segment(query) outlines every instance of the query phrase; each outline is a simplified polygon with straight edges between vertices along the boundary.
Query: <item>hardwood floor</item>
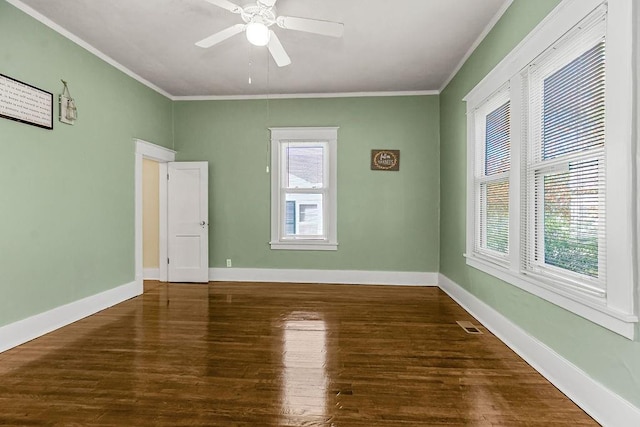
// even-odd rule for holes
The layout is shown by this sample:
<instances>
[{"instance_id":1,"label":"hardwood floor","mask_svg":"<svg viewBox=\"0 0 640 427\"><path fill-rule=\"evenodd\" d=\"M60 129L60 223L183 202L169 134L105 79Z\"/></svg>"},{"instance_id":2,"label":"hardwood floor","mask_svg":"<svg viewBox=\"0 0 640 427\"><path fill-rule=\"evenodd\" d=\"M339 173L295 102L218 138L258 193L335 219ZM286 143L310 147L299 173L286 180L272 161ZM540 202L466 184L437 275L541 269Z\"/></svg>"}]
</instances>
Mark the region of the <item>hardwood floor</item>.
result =
<instances>
[{"instance_id":1,"label":"hardwood floor","mask_svg":"<svg viewBox=\"0 0 640 427\"><path fill-rule=\"evenodd\" d=\"M145 283L145 294L4 353L0 354L0 425L121 426L419 426L449 425L560 426L597 425L594 421L483 327L484 335L468 335L455 321L476 321L438 288L325 285L222 283L192 285Z\"/></svg>"}]
</instances>

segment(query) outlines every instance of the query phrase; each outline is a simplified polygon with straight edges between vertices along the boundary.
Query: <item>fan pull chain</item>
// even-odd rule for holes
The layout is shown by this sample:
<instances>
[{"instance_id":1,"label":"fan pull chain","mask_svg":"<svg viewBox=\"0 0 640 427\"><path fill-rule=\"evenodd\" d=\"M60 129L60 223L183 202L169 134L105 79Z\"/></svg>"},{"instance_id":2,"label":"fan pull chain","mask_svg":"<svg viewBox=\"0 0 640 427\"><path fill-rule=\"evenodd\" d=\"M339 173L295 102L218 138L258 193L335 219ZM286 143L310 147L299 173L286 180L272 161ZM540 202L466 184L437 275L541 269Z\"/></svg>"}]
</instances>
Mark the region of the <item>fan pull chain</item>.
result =
<instances>
[{"instance_id":1,"label":"fan pull chain","mask_svg":"<svg viewBox=\"0 0 640 427\"><path fill-rule=\"evenodd\" d=\"M270 71L270 58L267 52L267 83L266 98L267 120L267 127L271 126L270 125L270 112L269 97ZM270 171L270 138L268 138L266 144L267 148L266 153L266 173L268 174Z\"/></svg>"},{"instance_id":2,"label":"fan pull chain","mask_svg":"<svg viewBox=\"0 0 640 427\"><path fill-rule=\"evenodd\" d=\"M252 67L253 63L252 58L252 49L250 44L249 49L249 69L248 84L251 85L252 83Z\"/></svg>"}]
</instances>

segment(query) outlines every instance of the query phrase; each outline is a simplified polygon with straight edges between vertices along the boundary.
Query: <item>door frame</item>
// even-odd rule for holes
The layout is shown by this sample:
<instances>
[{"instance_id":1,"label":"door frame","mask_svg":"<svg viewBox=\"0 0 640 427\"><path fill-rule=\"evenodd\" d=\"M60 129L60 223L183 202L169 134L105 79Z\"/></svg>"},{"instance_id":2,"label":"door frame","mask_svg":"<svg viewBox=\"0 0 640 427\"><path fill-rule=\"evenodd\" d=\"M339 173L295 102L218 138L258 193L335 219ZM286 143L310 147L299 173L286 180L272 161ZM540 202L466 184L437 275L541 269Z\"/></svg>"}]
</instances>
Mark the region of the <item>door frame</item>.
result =
<instances>
[{"instance_id":1,"label":"door frame","mask_svg":"<svg viewBox=\"0 0 640 427\"><path fill-rule=\"evenodd\" d=\"M135 277L136 289L139 294L143 293L143 202L143 158L159 162L159 172L160 176L159 185L159 253L160 281L167 281L167 263L162 261L167 259L167 180L161 178L167 174L167 162L175 161L176 151L160 146L144 140L135 138L134 143L135 147L134 174L135 188L134 193L135 203L134 207L135 253Z\"/></svg>"}]
</instances>

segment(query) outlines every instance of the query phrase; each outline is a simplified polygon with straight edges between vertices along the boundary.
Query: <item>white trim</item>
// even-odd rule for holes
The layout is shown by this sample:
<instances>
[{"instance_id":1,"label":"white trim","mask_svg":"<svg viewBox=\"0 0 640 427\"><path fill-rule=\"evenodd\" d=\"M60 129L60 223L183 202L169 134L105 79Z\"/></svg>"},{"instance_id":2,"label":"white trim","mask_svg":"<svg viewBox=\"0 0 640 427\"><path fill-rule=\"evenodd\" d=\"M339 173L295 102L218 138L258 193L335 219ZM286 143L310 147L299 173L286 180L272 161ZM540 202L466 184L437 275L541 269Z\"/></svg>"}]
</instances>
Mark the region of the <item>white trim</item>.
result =
<instances>
[{"instance_id":1,"label":"white trim","mask_svg":"<svg viewBox=\"0 0 640 427\"><path fill-rule=\"evenodd\" d=\"M0 353L9 349L20 345L91 315L141 294L134 281L114 288L61 306L16 322L0 327Z\"/></svg>"},{"instance_id":2,"label":"white trim","mask_svg":"<svg viewBox=\"0 0 640 427\"><path fill-rule=\"evenodd\" d=\"M589 286L571 287L560 281L554 284L551 278L535 277L535 273L523 269L525 259L522 250L524 231L518 209L522 207L523 198L535 192L530 188L524 189L523 173L512 173L510 177L510 265L499 266L476 251L473 238L478 225L474 208L476 201L474 196L475 182L471 179L474 173L476 143L474 138L476 125L473 119L477 106L507 82L513 83L511 123L516 125L511 137L512 165L519 161L524 168L522 153L529 149L529 131L522 127L524 117L533 114L518 108L527 104L521 87L529 82L521 78L522 72L551 48L555 48L574 32L576 25L605 13L603 0L564 0L464 98L467 103L467 264L547 300L632 340L638 320L635 296L637 274L633 265L636 246L634 233L635 215L633 204L636 189L632 177L635 172L632 161L633 117L633 101L632 49L633 12L631 0L620 0L608 2L608 19L598 24L607 26L606 109L612 113L606 115L606 213L607 252L606 294L589 295ZM527 224L528 229L533 230L536 224Z\"/></svg>"},{"instance_id":3,"label":"white trim","mask_svg":"<svg viewBox=\"0 0 640 427\"><path fill-rule=\"evenodd\" d=\"M168 162L159 163L159 247L159 267L158 280L164 282L168 282L168 178Z\"/></svg>"},{"instance_id":4,"label":"white trim","mask_svg":"<svg viewBox=\"0 0 640 427\"><path fill-rule=\"evenodd\" d=\"M18 0L7 0L7 2L38 21L76 44L107 63L135 80L169 99L173 99L170 94L154 84L140 76L126 67L116 61L77 36L62 27L24 3Z\"/></svg>"},{"instance_id":5,"label":"white trim","mask_svg":"<svg viewBox=\"0 0 640 427\"><path fill-rule=\"evenodd\" d=\"M134 138L136 153L143 154L144 158L160 162L174 161L175 157L176 151L166 148L144 140L138 138Z\"/></svg>"},{"instance_id":6,"label":"white trim","mask_svg":"<svg viewBox=\"0 0 640 427\"><path fill-rule=\"evenodd\" d=\"M635 180L633 190L636 200L634 225L636 230L636 243L633 253L636 263L635 278L639 287L640 279L640 251L638 247L640 242L640 198L638 194L640 190L640 76L640 25L635 24L635 62L632 74L635 80L634 83L636 90L633 106L633 112L632 116L636 118L633 129L635 145L635 166L634 170ZM636 23L640 22L640 4L635 1L633 13L633 18ZM637 307L640 307L640 292L636 291L636 301Z\"/></svg>"},{"instance_id":7,"label":"white trim","mask_svg":"<svg viewBox=\"0 0 640 427\"><path fill-rule=\"evenodd\" d=\"M293 241L288 243L276 242L270 242L270 248L274 250L300 250L323 251L334 251L338 250L338 245L336 242L335 244L323 241L311 243L305 241L297 242Z\"/></svg>"},{"instance_id":8,"label":"white trim","mask_svg":"<svg viewBox=\"0 0 640 427\"><path fill-rule=\"evenodd\" d=\"M442 274L439 274L438 286L509 347L598 422L605 426L640 426L640 409L634 406L623 398L593 379L589 375L544 344L527 333L497 311L489 306L465 289Z\"/></svg>"},{"instance_id":9,"label":"white trim","mask_svg":"<svg viewBox=\"0 0 640 427\"><path fill-rule=\"evenodd\" d=\"M386 271L338 270L285 269L236 268L235 268L210 268L209 273L209 281L252 282L312 283L351 284L374 285L428 286L437 286L438 274L434 272L408 272Z\"/></svg>"},{"instance_id":10,"label":"white trim","mask_svg":"<svg viewBox=\"0 0 640 427\"><path fill-rule=\"evenodd\" d=\"M144 268L143 271L143 279L146 280L159 280L160 278L160 269L158 268Z\"/></svg>"},{"instance_id":11,"label":"white trim","mask_svg":"<svg viewBox=\"0 0 640 427\"><path fill-rule=\"evenodd\" d=\"M603 0L564 0L554 9L507 55L462 99L473 105L478 104L515 75L563 35L603 2Z\"/></svg>"},{"instance_id":12,"label":"white trim","mask_svg":"<svg viewBox=\"0 0 640 427\"><path fill-rule=\"evenodd\" d=\"M176 152L161 146L136 138L133 140L135 145L134 162L134 222L135 248L134 252L135 280L139 293L143 291L143 212L143 203L142 199L143 191L142 187L143 175L143 158L150 159L162 163L174 161ZM167 258L166 251L166 243L164 246L161 239L160 246L160 262ZM160 213L160 232L163 233L163 227L166 231L166 215ZM161 208L166 205L166 193L159 192ZM162 271L162 262L161 264L161 273Z\"/></svg>"},{"instance_id":13,"label":"white trim","mask_svg":"<svg viewBox=\"0 0 640 427\"><path fill-rule=\"evenodd\" d=\"M635 322L639 321L636 316L614 310L598 302L593 298L586 296L582 298L572 293L564 292L560 289L546 285L538 280L527 280L525 276L503 269L505 268L477 258L467 257L466 262L469 266L484 272L528 292L604 327L633 341L635 332Z\"/></svg>"},{"instance_id":14,"label":"white trim","mask_svg":"<svg viewBox=\"0 0 640 427\"><path fill-rule=\"evenodd\" d=\"M332 93L310 93L288 94L269 94L247 95L220 95L192 96L174 96L171 100L178 101L209 101L232 100L251 100L274 99L296 99L319 98L349 98L372 97L418 96L428 96L439 95L441 91L435 90L417 90L415 91L392 91L370 92L354 92Z\"/></svg>"},{"instance_id":15,"label":"white trim","mask_svg":"<svg viewBox=\"0 0 640 427\"><path fill-rule=\"evenodd\" d=\"M512 0L506 0L482 31L449 76L442 85L438 92L441 93L454 78L469 58L501 18L514 1Z\"/></svg>"},{"instance_id":16,"label":"white trim","mask_svg":"<svg viewBox=\"0 0 640 427\"><path fill-rule=\"evenodd\" d=\"M270 250L338 250L337 234L337 157L338 127L275 127L269 129L271 133L271 141L270 145L271 155L271 231ZM316 190L323 193L323 220L324 234L317 239L301 237L295 240L285 238L283 229L285 213L284 200L284 188L282 182L283 144L288 143L305 143L311 141L322 142L325 147L324 174L323 187ZM287 192L294 192L293 188Z\"/></svg>"},{"instance_id":17,"label":"white trim","mask_svg":"<svg viewBox=\"0 0 640 427\"><path fill-rule=\"evenodd\" d=\"M633 74L634 68L634 43L633 36L634 26L632 1L609 1L608 8L609 21L615 24L607 26L606 62L616 66L606 67L605 84L605 130L606 193L606 251L607 303L610 307L629 313L637 313L636 302L633 297L637 293L628 291L627 286L611 286L611 284L637 284L637 272L634 272L635 237L633 231L636 223L634 199L637 195L633 177L635 171L633 162L634 146L633 134L635 125L634 110L634 80L638 76Z\"/></svg>"}]
</instances>

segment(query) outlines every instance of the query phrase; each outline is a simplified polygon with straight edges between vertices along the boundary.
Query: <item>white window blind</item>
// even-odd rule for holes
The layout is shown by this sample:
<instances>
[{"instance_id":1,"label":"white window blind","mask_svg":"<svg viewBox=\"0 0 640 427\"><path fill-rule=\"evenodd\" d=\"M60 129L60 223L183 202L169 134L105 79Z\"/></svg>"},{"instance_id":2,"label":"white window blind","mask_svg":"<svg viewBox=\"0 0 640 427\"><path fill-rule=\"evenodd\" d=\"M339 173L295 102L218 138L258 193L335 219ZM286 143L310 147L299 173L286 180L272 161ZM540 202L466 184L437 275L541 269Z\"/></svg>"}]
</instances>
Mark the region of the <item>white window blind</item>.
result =
<instances>
[{"instance_id":1,"label":"white window blind","mask_svg":"<svg viewBox=\"0 0 640 427\"><path fill-rule=\"evenodd\" d=\"M606 292L605 167L605 50L606 11L603 6L548 49L523 72L524 99L529 111L524 126L527 130L526 177L522 184L524 225L523 268L530 274L535 274L557 285L577 288L581 291L601 296Z\"/></svg>"},{"instance_id":2,"label":"white window blind","mask_svg":"<svg viewBox=\"0 0 640 427\"><path fill-rule=\"evenodd\" d=\"M634 32L638 22L632 18L636 0L565 0L555 9L464 98L467 103L467 216L466 259L467 264L631 339L636 335L638 318L637 299L637 193L634 137L637 133L637 113ZM510 156L499 154L507 139L504 132L496 131L508 121L503 106L509 100L508 112ZM509 218L506 248L500 220ZM509 92L499 99L506 86Z\"/></svg>"},{"instance_id":3,"label":"white window blind","mask_svg":"<svg viewBox=\"0 0 640 427\"><path fill-rule=\"evenodd\" d=\"M510 103L507 89L502 89L482 104L475 112L476 146L475 175L475 190L476 218L477 224L475 242L475 251L486 256L502 259L508 252L509 230L509 184L510 162Z\"/></svg>"}]
</instances>

